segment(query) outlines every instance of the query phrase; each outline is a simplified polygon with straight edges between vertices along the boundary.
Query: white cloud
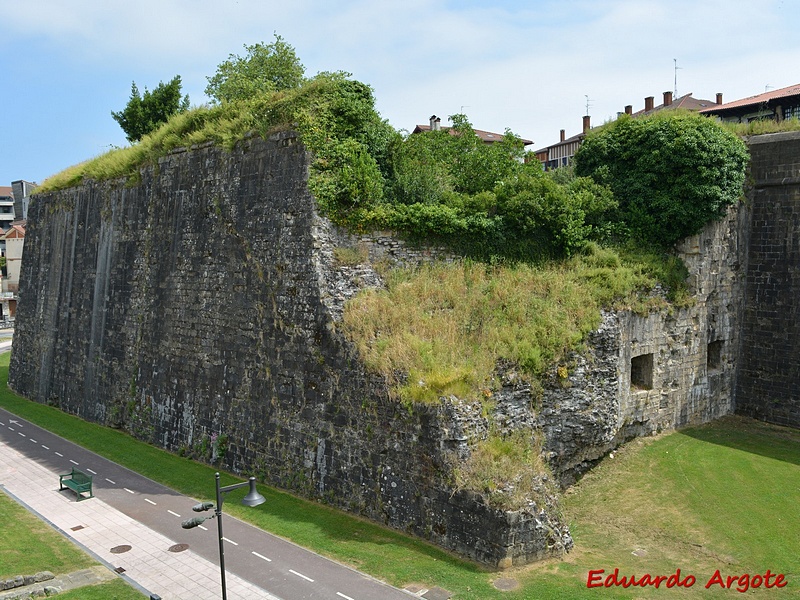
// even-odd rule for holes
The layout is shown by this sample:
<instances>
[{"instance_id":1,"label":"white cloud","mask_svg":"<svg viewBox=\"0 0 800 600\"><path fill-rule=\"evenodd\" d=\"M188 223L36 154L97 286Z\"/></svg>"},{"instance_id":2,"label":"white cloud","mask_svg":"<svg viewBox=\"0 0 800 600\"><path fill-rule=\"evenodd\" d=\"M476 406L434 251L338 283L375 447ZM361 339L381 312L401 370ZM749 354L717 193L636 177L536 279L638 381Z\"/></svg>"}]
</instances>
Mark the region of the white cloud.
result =
<instances>
[{"instance_id":1,"label":"white cloud","mask_svg":"<svg viewBox=\"0 0 800 600\"><path fill-rule=\"evenodd\" d=\"M50 137L37 143L51 152L83 151L69 142L51 143L66 127L44 100L53 96L74 107L72 121L84 130L107 131L110 110L118 110L127 99L131 80L151 88L179 73L194 104L202 102L206 79L230 53L243 54L243 45L270 40L276 31L294 46L310 74L323 70L346 70L375 88L379 111L397 128L411 128L435 113L444 118L463 109L476 127L501 132L506 126L540 146L555 142L562 127L570 135L579 132L588 94L593 124L600 124L631 103L637 111L649 95L661 102L661 93L674 87L673 59L678 59L678 92L712 100L719 91L728 101L762 92L765 86L781 87L800 82L793 67L800 57L799 4L785 0L707 0L703 2L684 0L444 0L292 0L141 0L135 3L118 0L31 0L0 3L0 20L4 25L0 61L8 88L25 88L18 104L11 100L10 110L18 121L32 118L47 124ZM4 135L27 135L13 123L4 128ZM66 155L61 161L65 167L86 157ZM43 98L40 106L22 98ZM62 82L76 80L75 92ZM41 161L42 152L27 159ZM11 155L5 162L24 158Z\"/></svg>"}]
</instances>

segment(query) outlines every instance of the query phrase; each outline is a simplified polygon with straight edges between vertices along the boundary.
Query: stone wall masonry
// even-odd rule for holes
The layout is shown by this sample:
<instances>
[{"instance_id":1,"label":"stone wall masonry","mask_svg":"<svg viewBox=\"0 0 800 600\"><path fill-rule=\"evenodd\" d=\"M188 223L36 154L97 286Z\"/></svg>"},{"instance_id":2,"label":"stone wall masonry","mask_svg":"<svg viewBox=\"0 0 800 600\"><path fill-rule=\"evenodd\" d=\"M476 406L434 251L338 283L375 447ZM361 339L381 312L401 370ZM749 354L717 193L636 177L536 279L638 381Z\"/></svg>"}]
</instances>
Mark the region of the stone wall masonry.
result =
<instances>
[{"instance_id":1,"label":"stone wall masonry","mask_svg":"<svg viewBox=\"0 0 800 600\"><path fill-rule=\"evenodd\" d=\"M561 554L571 543L567 529L546 506L532 505L513 513L492 509L479 494L451 489L452 469L477 417L473 407L455 401L409 409L390 399L385 380L366 372L353 347L337 330L336 310L356 287L382 284L368 266L355 272L335 267L332 254L341 237L319 214L306 185L310 157L289 131L265 140L249 137L233 153L209 146L174 152L141 171L141 183L128 187L124 181L88 183L65 191L40 195L31 206L9 383L17 393L93 421L125 429L157 446L209 461L238 473L255 473L265 481L416 534L482 563L503 567Z\"/></svg>"},{"instance_id":2,"label":"stone wall masonry","mask_svg":"<svg viewBox=\"0 0 800 600\"><path fill-rule=\"evenodd\" d=\"M538 421L545 436L545 448L554 470L564 485L568 485L605 455L627 440L687 425L707 422L732 411L743 294L747 207L742 205L730 210L725 218L709 225L699 234L683 241L678 250L689 271L689 283L694 301L686 308L672 307L640 316L630 311L604 312L601 326L589 336L586 352L571 355L562 366L567 367L568 377L558 378L555 365L546 382Z\"/></svg>"},{"instance_id":3,"label":"stone wall masonry","mask_svg":"<svg viewBox=\"0 0 800 600\"><path fill-rule=\"evenodd\" d=\"M605 312L583 351L552 367L539 395L512 364L497 364L493 410L451 397L436 405L403 406L391 399L385 380L366 371L353 345L337 330L345 301L364 287L384 285L370 262L387 261L397 266L453 258L447 251L412 247L389 234L349 235L319 215L307 186L309 156L290 131L266 139L247 138L231 153L209 145L173 153L141 172L141 183L91 182L62 192L38 195L30 208L9 384L20 394L96 422L126 429L141 439L263 480L415 534L490 566L506 567L561 554L573 544L552 496L514 512L493 509L479 493L452 488L454 468L492 428L541 432L543 449L558 479L567 486L615 447L633 437L710 421L733 410L782 424L800 426L800 307L800 137L796 133L752 142L754 186L748 201L682 243L678 250L689 270L693 303L641 315L628 311ZM341 247L362 250L369 259L354 265L337 264L336 251Z\"/></svg>"},{"instance_id":4,"label":"stone wall masonry","mask_svg":"<svg viewBox=\"0 0 800 600\"><path fill-rule=\"evenodd\" d=\"M736 413L787 426L800 427L800 132L757 136L750 139L752 188L749 195L752 211L746 285L744 321L736 393Z\"/></svg>"}]
</instances>

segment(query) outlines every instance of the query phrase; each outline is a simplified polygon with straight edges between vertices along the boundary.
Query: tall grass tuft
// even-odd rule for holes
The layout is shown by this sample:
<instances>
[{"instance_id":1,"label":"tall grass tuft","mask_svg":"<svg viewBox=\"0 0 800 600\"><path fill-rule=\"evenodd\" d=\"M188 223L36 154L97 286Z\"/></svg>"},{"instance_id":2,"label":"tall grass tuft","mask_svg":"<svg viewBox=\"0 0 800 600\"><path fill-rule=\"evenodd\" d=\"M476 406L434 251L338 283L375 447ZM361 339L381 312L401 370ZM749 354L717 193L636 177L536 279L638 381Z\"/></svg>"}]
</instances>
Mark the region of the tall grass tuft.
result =
<instances>
[{"instance_id":1,"label":"tall grass tuft","mask_svg":"<svg viewBox=\"0 0 800 600\"><path fill-rule=\"evenodd\" d=\"M534 267L529 265L493 266L468 261L424 266L414 270L392 270L386 276L387 290L364 292L349 302L344 312L344 325L348 335L355 341L368 368L383 374L393 383L393 392L398 399L408 402L436 402L440 397L452 395L472 400L491 397L492 374L498 361L503 358L517 363L531 377L539 376L568 351L578 348L588 333L599 325L601 308L605 306L634 306L641 302L640 298L657 283L653 265L623 257L613 250L590 246L588 253L565 262Z\"/></svg>"}]
</instances>

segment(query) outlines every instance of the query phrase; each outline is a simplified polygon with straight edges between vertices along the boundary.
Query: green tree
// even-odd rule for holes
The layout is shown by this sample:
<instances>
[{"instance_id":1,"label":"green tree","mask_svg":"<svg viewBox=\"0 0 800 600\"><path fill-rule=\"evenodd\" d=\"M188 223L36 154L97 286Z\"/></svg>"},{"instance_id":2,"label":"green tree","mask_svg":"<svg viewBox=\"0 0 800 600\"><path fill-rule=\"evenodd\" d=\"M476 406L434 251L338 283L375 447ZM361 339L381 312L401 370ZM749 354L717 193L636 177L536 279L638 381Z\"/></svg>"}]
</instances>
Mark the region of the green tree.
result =
<instances>
[{"instance_id":1,"label":"green tree","mask_svg":"<svg viewBox=\"0 0 800 600\"><path fill-rule=\"evenodd\" d=\"M145 135L153 131L162 124L167 122L172 115L184 112L189 109L189 99L188 95L181 97L181 77L177 74L167 85L162 82L151 92L146 89L141 95L134 81L132 84L131 97L123 111L116 112L112 111L111 115L124 131L128 141L132 143L138 141Z\"/></svg>"},{"instance_id":2,"label":"green tree","mask_svg":"<svg viewBox=\"0 0 800 600\"><path fill-rule=\"evenodd\" d=\"M472 195L493 190L497 183L522 170L523 143L519 137L507 130L503 140L490 144L484 143L475 133L465 114L450 115L453 126L447 129L410 135L403 141L396 140L390 147L389 163L391 168L393 200L402 204L424 203L439 203L448 192Z\"/></svg>"},{"instance_id":3,"label":"green tree","mask_svg":"<svg viewBox=\"0 0 800 600\"><path fill-rule=\"evenodd\" d=\"M621 224L637 242L647 244L657 243L667 248L685 237L699 232L705 224L724 215L726 209L740 198L749 156L745 144L737 137L709 118L687 112L669 112L643 118L622 117L589 135L575 156L576 175L592 177L597 183L610 187L619 205Z\"/></svg>"},{"instance_id":4,"label":"green tree","mask_svg":"<svg viewBox=\"0 0 800 600\"><path fill-rule=\"evenodd\" d=\"M217 102L227 102L235 100L246 99L259 94L297 88L304 82L304 68L296 54L295 49L275 33L275 41L270 44L259 43L244 47L248 53L243 57L231 54L228 59L219 65L215 74L207 78L208 83L204 93Z\"/></svg>"}]
</instances>

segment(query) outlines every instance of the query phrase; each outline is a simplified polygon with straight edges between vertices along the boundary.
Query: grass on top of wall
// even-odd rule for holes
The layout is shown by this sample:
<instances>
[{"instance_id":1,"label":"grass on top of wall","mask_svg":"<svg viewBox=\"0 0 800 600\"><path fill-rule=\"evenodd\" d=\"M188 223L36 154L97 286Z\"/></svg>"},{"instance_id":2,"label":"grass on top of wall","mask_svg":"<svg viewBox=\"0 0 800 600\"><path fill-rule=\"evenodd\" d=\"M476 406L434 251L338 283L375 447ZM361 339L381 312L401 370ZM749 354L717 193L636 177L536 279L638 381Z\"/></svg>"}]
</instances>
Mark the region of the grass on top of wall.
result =
<instances>
[{"instance_id":1,"label":"grass on top of wall","mask_svg":"<svg viewBox=\"0 0 800 600\"><path fill-rule=\"evenodd\" d=\"M792 118L779 121L768 119L753 120L748 123L723 123L724 126L738 136L742 137L775 133L795 131L800 131L800 119L796 118Z\"/></svg>"},{"instance_id":2,"label":"grass on top of wall","mask_svg":"<svg viewBox=\"0 0 800 600\"><path fill-rule=\"evenodd\" d=\"M564 262L551 262L537 267L525 264L492 266L468 261L429 265L411 270L393 269L386 274L386 290L366 290L345 305L344 326L347 335L354 340L366 365L394 382L394 392L403 402L432 402L451 394L463 399L491 400L494 383L491 376L500 358L518 363L523 372L535 379L550 368L555 369L568 351L578 349L587 335L599 325L601 307L650 308L667 303L647 294L665 275L667 260L626 256L614 250L591 245L586 253ZM683 285L684 272L671 283L677 288Z\"/></svg>"}]
</instances>

